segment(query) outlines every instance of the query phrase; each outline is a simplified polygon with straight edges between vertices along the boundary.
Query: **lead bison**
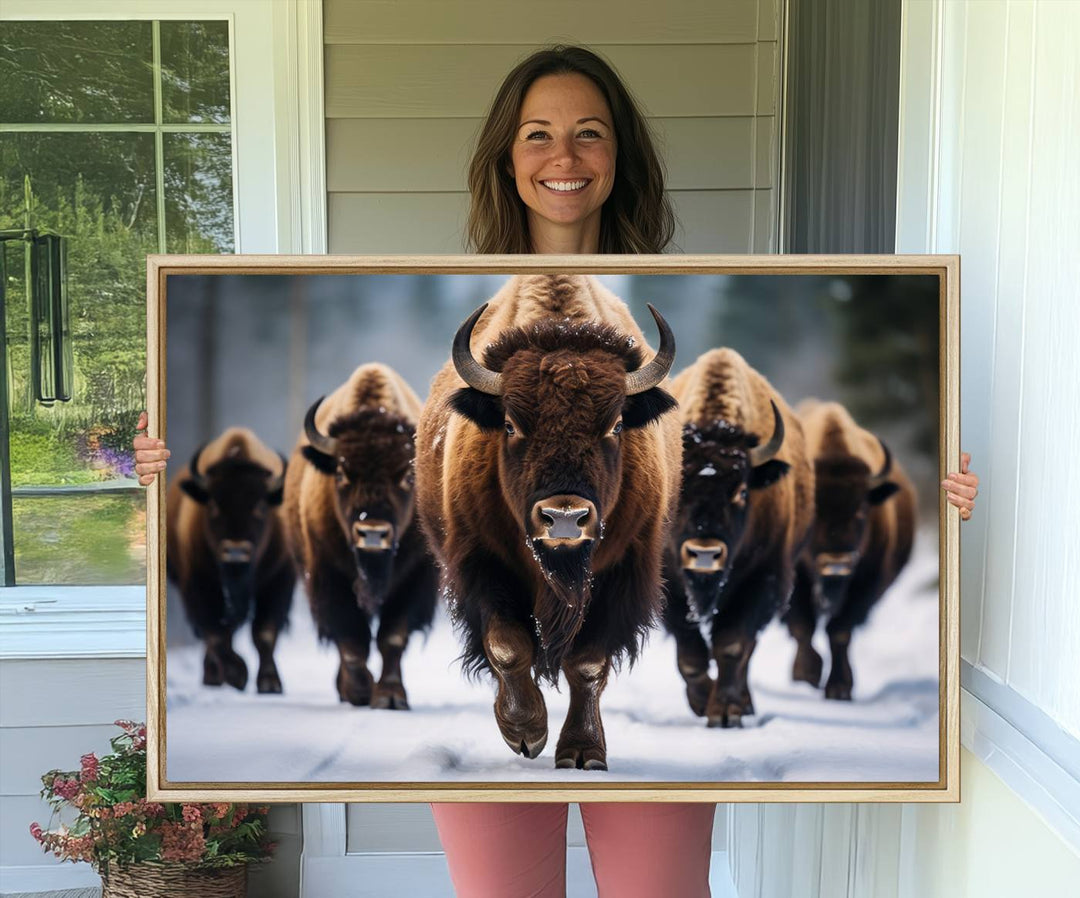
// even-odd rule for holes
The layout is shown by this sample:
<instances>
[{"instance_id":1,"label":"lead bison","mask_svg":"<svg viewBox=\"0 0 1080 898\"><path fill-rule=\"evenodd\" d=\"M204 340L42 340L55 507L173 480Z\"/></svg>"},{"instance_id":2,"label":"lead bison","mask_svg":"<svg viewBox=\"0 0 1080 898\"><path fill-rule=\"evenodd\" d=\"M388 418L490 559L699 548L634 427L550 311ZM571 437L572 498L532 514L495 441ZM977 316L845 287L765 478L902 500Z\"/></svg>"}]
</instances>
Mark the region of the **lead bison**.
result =
<instances>
[{"instance_id":1,"label":"lead bison","mask_svg":"<svg viewBox=\"0 0 1080 898\"><path fill-rule=\"evenodd\" d=\"M280 509L286 460L266 447L249 429L230 428L195 452L190 464L180 470L169 487L167 499L167 574L179 589L186 615L194 630L205 643L203 684L217 686L225 682L243 691L249 677L245 662L232 648L232 635L253 613L252 634L260 659L256 682L259 693L281 693L282 686L273 656L278 634L286 626L295 579L286 547Z\"/></svg>"},{"instance_id":2,"label":"lead bison","mask_svg":"<svg viewBox=\"0 0 1080 898\"><path fill-rule=\"evenodd\" d=\"M741 726L743 715L754 713L746 675L759 631L788 601L793 590L796 560L808 538L813 517L813 477L800 424L777 391L734 350L726 348L709 351L671 382L671 392L679 402L683 431L682 499L664 560L669 595L664 624L676 638L678 667L685 681L691 710L707 718L709 726ZM700 630L703 624L711 629L711 653L717 663L717 681L710 679L710 651Z\"/></svg>"},{"instance_id":3,"label":"lead bison","mask_svg":"<svg viewBox=\"0 0 1080 898\"><path fill-rule=\"evenodd\" d=\"M862 624L881 595L893 583L910 556L914 533L916 496L910 480L882 441L856 424L846 409L837 403L807 400L798 407L816 474L816 516L811 543L800 559L797 584L785 622L798 645L792 678L819 686L823 664L810 642L819 617L825 619L831 654L831 669L825 689L825 698L850 700L854 681L847 652L853 629Z\"/></svg>"},{"instance_id":4,"label":"lead bison","mask_svg":"<svg viewBox=\"0 0 1080 898\"><path fill-rule=\"evenodd\" d=\"M290 463L285 486L285 517L290 546L297 570L301 574L320 639L334 641L341 657L335 684L341 701L385 709L408 709L408 701L401 675L401 659L411 633L431 626L437 595L435 567L414 518L414 487L415 429L421 401L402 378L386 365L366 364L357 368L345 383L310 407ZM378 617L376 643L382 658L381 676L376 685L368 667L372 622Z\"/></svg>"},{"instance_id":5,"label":"lead bison","mask_svg":"<svg viewBox=\"0 0 1080 898\"><path fill-rule=\"evenodd\" d=\"M556 747L555 762L559 768L607 769L607 754L599 702L613 663L636 657L643 634L659 619L662 605L661 550L678 497L680 443L674 400L660 387L674 359L674 339L662 316L652 310L661 334L660 350L646 365L643 336L622 301L590 277L558 275L515 277L461 326L454 340L452 360L437 374L419 426L418 495L420 518L441 564L451 611L464 637L463 660L468 671L488 670L498 680L494 712L502 736L512 750L536 759L548 738L547 713L538 680L556 683L561 670L570 689L570 708Z\"/></svg>"}]
</instances>

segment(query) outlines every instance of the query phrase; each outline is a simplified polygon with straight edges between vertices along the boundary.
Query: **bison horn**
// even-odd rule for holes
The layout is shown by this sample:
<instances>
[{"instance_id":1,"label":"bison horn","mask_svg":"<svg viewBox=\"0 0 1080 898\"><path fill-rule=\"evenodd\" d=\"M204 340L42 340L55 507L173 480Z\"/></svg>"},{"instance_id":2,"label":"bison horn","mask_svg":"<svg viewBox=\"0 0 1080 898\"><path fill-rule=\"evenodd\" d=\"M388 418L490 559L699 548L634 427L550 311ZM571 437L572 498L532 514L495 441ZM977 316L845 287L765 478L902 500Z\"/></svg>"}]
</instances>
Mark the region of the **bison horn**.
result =
<instances>
[{"instance_id":1,"label":"bison horn","mask_svg":"<svg viewBox=\"0 0 1080 898\"><path fill-rule=\"evenodd\" d=\"M208 487L203 476L198 469L198 465L201 454L207 445L204 441L195 451L189 464L189 479L205 489Z\"/></svg>"},{"instance_id":2,"label":"bison horn","mask_svg":"<svg viewBox=\"0 0 1080 898\"><path fill-rule=\"evenodd\" d=\"M272 478L267 484L266 490L269 495L283 488L288 461L284 454L277 452L281 461L281 471L279 475L270 477Z\"/></svg>"},{"instance_id":3,"label":"bison horn","mask_svg":"<svg viewBox=\"0 0 1080 898\"><path fill-rule=\"evenodd\" d=\"M774 427L772 437L765 445L752 448L749 453L749 461L752 466L756 467L772 459L778 452L783 442L785 434L785 425L781 414L775 402L770 399L770 403L773 411L774 421Z\"/></svg>"},{"instance_id":4,"label":"bison horn","mask_svg":"<svg viewBox=\"0 0 1080 898\"><path fill-rule=\"evenodd\" d=\"M646 305L655 319L660 332L660 346L655 356L647 365L636 371L629 373L626 378L626 392L628 396L642 393L658 385L668 374L673 364L675 356L675 341L672 331L665 320L651 303Z\"/></svg>"},{"instance_id":5,"label":"bison horn","mask_svg":"<svg viewBox=\"0 0 1080 898\"><path fill-rule=\"evenodd\" d=\"M324 435L318 431L315 422L316 412L325 398L324 396L317 399L308 410L304 422L305 435L313 448L335 459L338 455L336 439Z\"/></svg>"},{"instance_id":6,"label":"bison horn","mask_svg":"<svg viewBox=\"0 0 1080 898\"><path fill-rule=\"evenodd\" d=\"M476 323L489 304L485 303L480 307L460 326L453 341L452 358L458 374L470 387L489 395L498 396L502 394L502 375L486 368L475 359L470 348L470 339Z\"/></svg>"},{"instance_id":7,"label":"bison horn","mask_svg":"<svg viewBox=\"0 0 1080 898\"><path fill-rule=\"evenodd\" d=\"M891 453L886 444L878 437L878 441L884 454L884 461L882 467L876 474L872 476L868 488L872 489L885 483L891 471L892 461Z\"/></svg>"}]
</instances>

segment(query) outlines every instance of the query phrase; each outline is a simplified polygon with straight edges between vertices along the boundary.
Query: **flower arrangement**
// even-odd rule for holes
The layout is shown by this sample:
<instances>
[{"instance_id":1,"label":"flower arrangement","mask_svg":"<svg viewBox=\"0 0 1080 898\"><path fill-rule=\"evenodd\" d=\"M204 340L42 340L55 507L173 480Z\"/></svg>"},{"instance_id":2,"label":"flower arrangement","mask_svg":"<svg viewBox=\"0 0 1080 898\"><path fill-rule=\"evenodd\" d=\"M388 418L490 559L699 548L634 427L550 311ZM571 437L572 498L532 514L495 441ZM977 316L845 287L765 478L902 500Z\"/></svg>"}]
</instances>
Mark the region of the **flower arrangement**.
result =
<instances>
[{"instance_id":1,"label":"flower arrangement","mask_svg":"<svg viewBox=\"0 0 1080 898\"><path fill-rule=\"evenodd\" d=\"M29 831L45 850L64 860L88 862L105 877L114 864L121 870L135 864L180 864L205 871L269 860L275 847L269 840L267 822L269 808L227 803L163 804L146 800L146 725L119 719L121 734L110 741L114 752L99 758L91 753L81 757L81 770L69 772L53 770L43 775L41 796L53 807L53 818L73 808L77 813L75 821L46 831L35 821Z\"/></svg>"}]
</instances>

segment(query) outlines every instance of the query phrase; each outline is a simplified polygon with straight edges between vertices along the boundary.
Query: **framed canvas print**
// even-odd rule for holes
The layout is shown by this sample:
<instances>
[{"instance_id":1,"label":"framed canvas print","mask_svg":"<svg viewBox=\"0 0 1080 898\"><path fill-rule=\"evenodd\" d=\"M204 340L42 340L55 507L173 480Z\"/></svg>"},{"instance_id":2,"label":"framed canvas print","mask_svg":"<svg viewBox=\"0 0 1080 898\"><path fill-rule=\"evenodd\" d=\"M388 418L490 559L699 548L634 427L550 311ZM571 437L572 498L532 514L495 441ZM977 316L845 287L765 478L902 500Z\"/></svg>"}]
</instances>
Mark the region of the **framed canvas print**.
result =
<instances>
[{"instance_id":1,"label":"framed canvas print","mask_svg":"<svg viewBox=\"0 0 1080 898\"><path fill-rule=\"evenodd\" d=\"M173 457L148 502L148 793L163 800L402 801L419 800L915 801L959 799L958 517L937 486L959 455L958 376L959 262L955 256L805 257L340 257L150 256L148 261L150 433L165 436Z\"/></svg>"}]
</instances>

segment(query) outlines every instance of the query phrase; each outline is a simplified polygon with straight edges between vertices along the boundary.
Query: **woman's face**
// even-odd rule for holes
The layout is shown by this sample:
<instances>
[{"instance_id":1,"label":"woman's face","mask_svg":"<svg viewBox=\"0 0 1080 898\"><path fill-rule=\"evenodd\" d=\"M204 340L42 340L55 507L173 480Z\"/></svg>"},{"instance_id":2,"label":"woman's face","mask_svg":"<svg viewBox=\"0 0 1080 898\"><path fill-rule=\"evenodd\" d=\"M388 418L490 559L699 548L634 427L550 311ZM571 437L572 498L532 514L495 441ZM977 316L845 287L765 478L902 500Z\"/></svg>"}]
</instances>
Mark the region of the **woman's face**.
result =
<instances>
[{"instance_id":1,"label":"woman's face","mask_svg":"<svg viewBox=\"0 0 1080 898\"><path fill-rule=\"evenodd\" d=\"M616 143L612 115L601 92L589 78L579 74L559 74L539 77L526 92L519 114L519 124L511 149L511 165L518 192L527 209L531 235L535 243L539 229L578 227L599 230L601 208L611 192L615 173Z\"/></svg>"}]
</instances>

